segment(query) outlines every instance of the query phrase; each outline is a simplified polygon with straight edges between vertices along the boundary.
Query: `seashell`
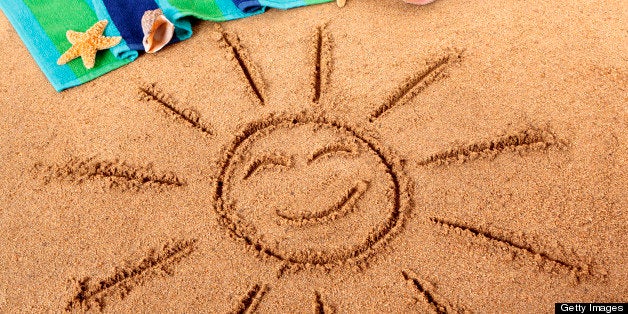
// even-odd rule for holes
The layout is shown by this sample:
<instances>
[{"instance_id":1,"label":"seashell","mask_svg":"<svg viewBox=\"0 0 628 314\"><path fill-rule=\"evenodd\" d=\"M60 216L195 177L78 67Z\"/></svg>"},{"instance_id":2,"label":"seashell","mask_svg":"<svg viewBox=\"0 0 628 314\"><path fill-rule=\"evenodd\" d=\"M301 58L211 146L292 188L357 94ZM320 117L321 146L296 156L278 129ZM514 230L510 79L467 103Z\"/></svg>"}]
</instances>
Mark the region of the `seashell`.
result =
<instances>
[{"instance_id":1,"label":"seashell","mask_svg":"<svg viewBox=\"0 0 628 314\"><path fill-rule=\"evenodd\" d=\"M173 36L175 27L164 15L161 9L145 11L141 21L142 29L144 34L143 43L144 48L147 53L153 53L158 51L170 42Z\"/></svg>"},{"instance_id":2,"label":"seashell","mask_svg":"<svg viewBox=\"0 0 628 314\"><path fill-rule=\"evenodd\" d=\"M346 3L346 0L337 0L337 6L340 7L344 7Z\"/></svg>"}]
</instances>

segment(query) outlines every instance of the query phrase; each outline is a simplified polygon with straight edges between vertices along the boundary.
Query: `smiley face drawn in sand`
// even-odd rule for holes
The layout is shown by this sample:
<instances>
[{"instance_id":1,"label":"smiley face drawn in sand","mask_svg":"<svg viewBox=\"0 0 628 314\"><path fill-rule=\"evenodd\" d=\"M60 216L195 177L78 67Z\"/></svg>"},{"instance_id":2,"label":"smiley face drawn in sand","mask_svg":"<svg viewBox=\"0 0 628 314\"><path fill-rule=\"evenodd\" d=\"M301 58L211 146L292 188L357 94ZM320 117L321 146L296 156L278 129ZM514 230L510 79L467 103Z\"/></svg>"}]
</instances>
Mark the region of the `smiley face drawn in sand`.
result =
<instances>
[{"instance_id":1,"label":"smiley face drawn in sand","mask_svg":"<svg viewBox=\"0 0 628 314\"><path fill-rule=\"evenodd\" d=\"M325 265L368 256L374 248L384 243L401 223L406 201L400 185L398 167L383 151L377 143L346 126L320 118L295 116L273 119L251 124L232 144L223 161L216 192L216 207L225 225L233 235L258 251L289 263Z\"/></svg>"}]
</instances>

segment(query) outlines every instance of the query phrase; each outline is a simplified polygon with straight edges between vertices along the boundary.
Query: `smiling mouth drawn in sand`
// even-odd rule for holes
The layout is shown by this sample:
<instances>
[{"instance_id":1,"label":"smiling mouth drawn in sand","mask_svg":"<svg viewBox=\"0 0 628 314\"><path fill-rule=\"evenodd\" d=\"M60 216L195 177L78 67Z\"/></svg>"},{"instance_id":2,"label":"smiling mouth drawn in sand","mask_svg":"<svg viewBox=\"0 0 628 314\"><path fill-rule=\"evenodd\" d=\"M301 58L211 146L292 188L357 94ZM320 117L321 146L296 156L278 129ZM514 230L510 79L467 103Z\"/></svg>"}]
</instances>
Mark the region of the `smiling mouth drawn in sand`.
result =
<instances>
[{"instance_id":1,"label":"smiling mouth drawn in sand","mask_svg":"<svg viewBox=\"0 0 628 314\"><path fill-rule=\"evenodd\" d=\"M342 197L340 201L329 207L328 209L311 212L307 211L296 213L291 212L287 210L277 210L277 215L285 220L289 223L302 224L318 223L324 221L330 221L344 216L355 209L357 201L360 199L368 187L369 181L358 181L353 188L352 188Z\"/></svg>"}]
</instances>

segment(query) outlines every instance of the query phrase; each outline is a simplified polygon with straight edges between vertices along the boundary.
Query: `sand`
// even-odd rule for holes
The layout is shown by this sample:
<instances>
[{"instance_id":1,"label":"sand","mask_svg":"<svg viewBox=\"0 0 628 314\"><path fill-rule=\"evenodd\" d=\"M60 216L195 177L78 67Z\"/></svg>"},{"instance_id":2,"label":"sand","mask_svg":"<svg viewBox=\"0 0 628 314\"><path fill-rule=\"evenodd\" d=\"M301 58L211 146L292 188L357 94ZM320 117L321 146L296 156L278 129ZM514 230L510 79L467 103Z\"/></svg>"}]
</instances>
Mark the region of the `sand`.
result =
<instances>
[{"instance_id":1,"label":"sand","mask_svg":"<svg viewBox=\"0 0 628 314\"><path fill-rule=\"evenodd\" d=\"M0 14L0 135L0 312L102 311L107 312L338 312L552 312L555 302L618 302L628 300L626 188L628 71L627 10L624 1L439 1L421 8L397 1L355 0L340 9L333 3L285 11L271 10L264 15L220 24L198 22L193 37L76 88L56 94L4 16Z\"/></svg>"}]
</instances>

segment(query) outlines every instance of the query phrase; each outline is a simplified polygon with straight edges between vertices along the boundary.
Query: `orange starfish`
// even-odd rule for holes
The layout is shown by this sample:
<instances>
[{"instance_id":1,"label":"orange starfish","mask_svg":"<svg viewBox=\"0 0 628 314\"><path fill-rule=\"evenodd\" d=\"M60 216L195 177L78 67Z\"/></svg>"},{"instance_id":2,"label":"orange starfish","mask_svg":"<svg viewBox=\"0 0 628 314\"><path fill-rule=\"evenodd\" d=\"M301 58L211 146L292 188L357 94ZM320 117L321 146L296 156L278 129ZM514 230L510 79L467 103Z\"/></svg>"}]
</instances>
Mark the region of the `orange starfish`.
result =
<instances>
[{"instance_id":1,"label":"orange starfish","mask_svg":"<svg viewBox=\"0 0 628 314\"><path fill-rule=\"evenodd\" d=\"M84 33L69 30L65 33L68 40L72 45L57 61L57 65L62 65L80 56L82 59L84 66L88 69L94 68L96 54L98 50L108 49L119 44L122 38L118 36L114 37L107 37L102 35L108 23L108 20L101 20L91 27Z\"/></svg>"}]
</instances>

